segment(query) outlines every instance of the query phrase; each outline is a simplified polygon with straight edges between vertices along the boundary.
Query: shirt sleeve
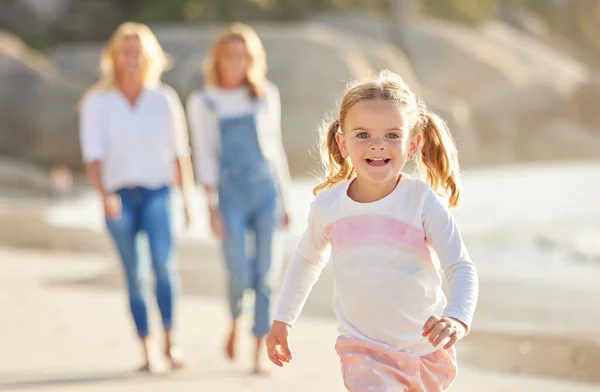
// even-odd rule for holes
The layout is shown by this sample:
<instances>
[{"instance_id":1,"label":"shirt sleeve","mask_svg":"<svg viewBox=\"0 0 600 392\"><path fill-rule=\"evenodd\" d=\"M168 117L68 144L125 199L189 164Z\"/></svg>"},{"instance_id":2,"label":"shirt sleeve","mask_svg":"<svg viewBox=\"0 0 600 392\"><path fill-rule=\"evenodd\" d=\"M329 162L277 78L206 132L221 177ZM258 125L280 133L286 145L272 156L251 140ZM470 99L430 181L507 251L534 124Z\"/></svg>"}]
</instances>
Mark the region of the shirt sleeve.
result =
<instances>
[{"instance_id":1,"label":"shirt sleeve","mask_svg":"<svg viewBox=\"0 0 600 392\"><path fill-rule=\"evenodd\" d=\"M296 322L314 285L317 281L324 267L329 259L328 251L330 242L320 223L317 198L312 202L309 214L307 227L291 259L285 275L276 310L274 320L283 322L292 325Z\"/></svg>"},{"instance_id":2,"label":"shirt sleeve","mask_svg":"<svg viewBox=\"0 0 600 392\"><path fill-rule=\"evenodd\" d=\"M101 97L97 92L93 92L84 98L79 117L79 122L80 142L82 153L82 157L85 162L102 161L106 156L107 151L106 130L101 104Z\"/></svg>"},{"instance_id":3,"label":"shirt sleeve","mask_svg":"<svg viewBox=\"0 0 600 392\"><path fill-rule=\"evenodd\" d=\"M168 104L168 117L169 135L174 158L182 157L186 157L190 155L189 139L187 126L184 109L180 99L176 91L171 86L164 86L164 94Z\"/></svg>"},{"instance_id":4,"label":"shirt sleeve","mask_svg":"<svg viewBox=\"0 0 600 392\"><path fill-rule=\"evenodd\" d=\"M207 186L216 187L218 183L218 162L219 156L218 133L218 125L216 122L214 113L211 111L203 100L200 92L194 92L189 97L186 106L192 142L194 159L194 165L198 174L200 183Z\"/></svg>"},{"instance_id":5,"label":"shirt sleeve","mask_svg":"<svg viewBox=\"0 0 600 392\"><path fill-rule=\"evenodd\" d=\"M426 237L438 256L443 273L448 285L448 303L443 316L454 318L464 323L470 329L478 298L479 283L475 266L462 239L458 226L448 207L432 190L428 189L425 198L422 219Z\"/></svg>"},{"instance_id":6,"label":"shirt sleeve","mask_svg":"<svg viewBox=\"0 0 600 392\"><path fill-rule=\"evenodd\" d=\"M289 210L289 195L288 195L291 183L291 176L289 170L289 165L286 152L283 144L281 122L281 103L279 89L273 83L270 87L269 95L269 107L272 112L272 136L275 148L276 148L276 165L277 179L279 183L283 204L286 210Z\"/></svg>"}]
</instances>

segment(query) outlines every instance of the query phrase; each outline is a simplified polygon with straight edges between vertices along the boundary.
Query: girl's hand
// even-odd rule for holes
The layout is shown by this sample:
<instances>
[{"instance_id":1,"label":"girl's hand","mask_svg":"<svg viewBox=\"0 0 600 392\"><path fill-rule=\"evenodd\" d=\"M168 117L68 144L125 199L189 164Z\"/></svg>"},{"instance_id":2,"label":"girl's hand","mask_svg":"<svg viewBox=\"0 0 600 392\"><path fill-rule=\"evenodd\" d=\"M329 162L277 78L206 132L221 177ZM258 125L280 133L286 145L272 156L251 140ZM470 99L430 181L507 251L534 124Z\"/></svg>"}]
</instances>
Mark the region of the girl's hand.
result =
<instances>
[{"instance_id":1,"label":"girl's hand","mask_svg":"<svg viewBox=\"0 0 600 392\"><path fill-rule=\"evenodd\" d=\"M292 354L289 345L289 334L291 329L291 325L278 321L274 321L270 331L266 339L266 348L269 359L277 366L282 367L284 363L289 363L292 359Z\"/></svg>"},{"instance_id":2,"label":"girl's hand","mask_svg":"<svg viewBox=\"0 0 600 392\"><path fill-rule=\"evenodd\" d=\"M429 342L436 346L440 344L444 339L449 338L450 339L443 348L448 349L465 336L468 328L461 322L456 319L443 316L441 317L435 316L431 316L426 322L423 328L422 336L425 337L429 336Z\"/></svg>"}]
</instances>

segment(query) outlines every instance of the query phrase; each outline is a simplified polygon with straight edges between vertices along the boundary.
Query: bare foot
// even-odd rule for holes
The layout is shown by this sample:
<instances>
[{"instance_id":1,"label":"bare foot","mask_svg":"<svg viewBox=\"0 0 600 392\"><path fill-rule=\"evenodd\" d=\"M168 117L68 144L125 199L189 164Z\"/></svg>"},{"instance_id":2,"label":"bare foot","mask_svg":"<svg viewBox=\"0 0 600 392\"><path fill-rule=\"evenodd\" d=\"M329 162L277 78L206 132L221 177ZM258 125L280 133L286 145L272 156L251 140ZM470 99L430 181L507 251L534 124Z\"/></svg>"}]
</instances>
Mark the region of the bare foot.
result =
<instances>
[{"instance_id":1,"label":"bare foot","mask_svg":"<svg viewBox=\"0 0 600 392\"><path fill-rule=\"evenodd\" d=\"M231 360L235 359L236 354L237 340L236 328L234 326L231 331L226 345L225 350L227 357Z\"/></svg>"},{"instance_id":2,"label":"bare foot","mask_svg":"<svg viewBox=\"0 0 600 392\"><path fill-rule=\"evenodd\" d=\"M145 337L140 340L143 352L144 358L144 362L137 370L138 372L151 373L155 373L156 369L153 352L151 339L149 337Z\"/></svg>"},{"instance_id":3,"label":"bare foot","mask_svg":"<svg viewBox=\"0 0 600 392\"><path fill-rule=\"evenodd\" d=\"M262 361L264 345L264 338L257 338L255 351L254 362L253 374L256 375L266 376L270 373L265 369Z\"/></svg>"},{"instance_id":4,"label":"bare foot","mask_svg":"<svg viewBox=\"0 0 600 392\"><path fill-rule=\"evenodd\" d=\"M182 350L178 347L168 347L165 352L165 355L169 362L172 370L179 370L185 367L185 364L183 360L183 355Z\"/></svg>"},{"instance_id":5,"label":"bare foot","mask_svg":"<svg viewBox=\"0 0 600 392\"><path fill-rule=\"evenodd\" d=\"M269 371L262 366L262 364L258 363L256 363L252 371L252 374L256 376L268 376L270 375L270 371Z\"/></svg>"},{"instance_id":6,"label":"bare foot","mask_svg":"<svg viewBox=\"0 0 600 392\"><path fill-rule=\"evenodd\" d=\"M154 373L156 370L155 366L150 362L146 362L138 368L137 369L136 371L142 373Z\"/></svg>"},{"instance_id":7,"label":"bare foot","mask_svg":"<svg viewBox=\"0 0 600 392\"><path fill-rule=\"evenodd\" d=\"M172 333L170 329L164 331L165 333L164 337L165 339L165 349L164 354L170 364L172 370L178 370L184 368L183 355L182 350L174 344L173 339Z\"/></svg>"}]
</instances>

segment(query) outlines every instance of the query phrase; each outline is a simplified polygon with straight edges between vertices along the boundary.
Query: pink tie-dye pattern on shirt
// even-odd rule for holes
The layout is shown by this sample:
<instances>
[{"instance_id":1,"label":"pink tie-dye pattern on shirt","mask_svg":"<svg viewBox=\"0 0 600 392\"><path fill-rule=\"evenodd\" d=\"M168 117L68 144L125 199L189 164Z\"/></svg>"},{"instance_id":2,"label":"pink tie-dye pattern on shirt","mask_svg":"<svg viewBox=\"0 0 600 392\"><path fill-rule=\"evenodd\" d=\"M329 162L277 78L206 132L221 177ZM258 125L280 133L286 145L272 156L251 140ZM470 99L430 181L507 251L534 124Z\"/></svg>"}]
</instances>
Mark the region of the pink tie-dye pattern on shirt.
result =
<instances>
[{"instance_id":1,"label":"pink tie-dye pattern on shirt","mask_svg":"<svg viewBox=\"0 0 600 392\"><path fill-rule=\"evenodd\" d=\"M333 257L341 250L349 250L366 246L379 248L384 247L413 252L430 262L434 256L433 250L426 239L424 230L392 217L384 215L367 214L345 217L330 224L324 229L331 241Z\"/></svg>"}]
</instances>

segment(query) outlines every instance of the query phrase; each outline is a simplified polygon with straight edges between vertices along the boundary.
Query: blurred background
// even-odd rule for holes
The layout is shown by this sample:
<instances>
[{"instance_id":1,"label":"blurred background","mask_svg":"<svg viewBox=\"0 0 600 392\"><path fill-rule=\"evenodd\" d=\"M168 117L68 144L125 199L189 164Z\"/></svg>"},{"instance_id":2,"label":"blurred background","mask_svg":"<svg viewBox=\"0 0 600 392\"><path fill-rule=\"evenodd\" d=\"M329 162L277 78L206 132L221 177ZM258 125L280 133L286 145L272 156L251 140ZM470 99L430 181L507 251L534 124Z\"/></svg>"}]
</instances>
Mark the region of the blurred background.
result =
<instances>
[{"instance_id":1,"label":"blurred background","mask_svg":"<svg viewBox=\"0 0 600 392\"><path fill-rule=\"evenodd\" d=\"M401 75L426 102L446 119L457 142L464 171L464 203L455 213L481 277L481 297L471 335L459 345L461 369L454 391L600 391L600 284L600 0L0 0L0 290L3 310L0 331L0 389L69 391L116 390L151 390L168 387L253 391L292 390L343 391L333 346L336 325L331 312L332 286L331 271L327 268L309 300L295 336L298 355L294 365L259 380L246 377L242 366L226 364L220 353L227 322L224 281L218 243L210 236L201 191L197 194L198 218L195 227L184 231L178 210L179 256L183 287L181 340L191 366L180 375L149 379L126 371L138 356L130 329L119 264L104 229L101 206L84 176L79 144L77 103L84 90L97 79L100 48L117 26L127 19L149 24L174 63L162 80L175 88L183 102L193 90L204 86L200 66L222 24L243 20L258 31L267 51L269 78L281 88L283 138L294 180L292 227L284 233L286 256L292 251L305 226L312 186L318 182L317 125L335 106L347 82L387 68Z\"/></svg>"}]
</instances>

